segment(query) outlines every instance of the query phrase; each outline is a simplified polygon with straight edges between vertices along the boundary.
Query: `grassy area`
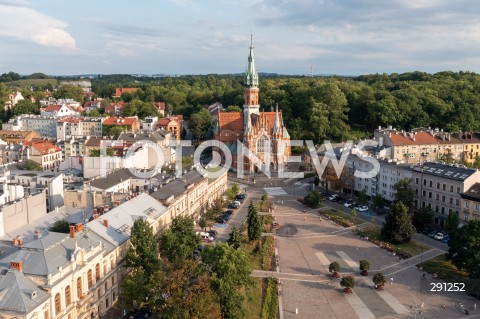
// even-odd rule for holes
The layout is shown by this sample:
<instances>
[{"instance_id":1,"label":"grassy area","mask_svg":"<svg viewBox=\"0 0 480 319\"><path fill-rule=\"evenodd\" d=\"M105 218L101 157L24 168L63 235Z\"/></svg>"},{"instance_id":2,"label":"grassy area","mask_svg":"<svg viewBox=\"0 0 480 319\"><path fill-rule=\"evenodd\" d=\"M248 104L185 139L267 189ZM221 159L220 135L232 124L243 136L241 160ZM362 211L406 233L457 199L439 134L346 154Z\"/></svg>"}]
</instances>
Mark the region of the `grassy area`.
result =
<instances>
[{"instance_id":1,"label":"grassy area","mask_svg":"<svg viewBox=\"0 0 480 319\"><path fill-rule=\"evenodd\" d=\"M414 240L412 240L406 243L396 245L383 242L381 238L381 228L377 226L372 225L357 231L358 234L363 237L368 237L370 241L374 242L376 244L382 244L382 246L388 245L388 249L400 254L403 256L408 257L414 256L427 251L432 248Z\"/></svg>"},{"instance_id":2,"label":"grassy area","mask_svg":"<svg viewBox=\"0 0 480 319\"><path fill-rule=\"evenodd\" d=\"M465 272L457 269L451 262L451 261L446 259L446 255L441 255L417 265L418 267L422 266L425 271L432 274L437 273L439 277L447 281L452 282L465 282L465 279L468 278L468 274Z\"/></svg>"},{"instance_id":3,"label":"grassy area","mask_svg":"<svg viewBox=\"0 0 480 319\"><path fill-rule=\"evenodd\" d=\"M321 214L328 218L336 223L345 227L349 227L363 223L364 221L355 217L353 217L347 214L343 213L339 211L330 211L324 212L320 211Z\"/></svg>"},{"instance_id":4,"label":"grassy area","mask_svg":"<svg viewBox=\"0 0 480 319\"><path fill-rule=\"evenodd\" d=\"M248 256L251 268L259 270L262 269L262 257L259 249L256 243L254 244L247 243L247 240L245 239L242 244L242 248L246 255Z\"/></svg>"},{"instance_id":5,"label":"grassy area","mask_svg":"<svg viewBox=\"0 0 480 319\"><path fill-rule=\"evenodd\" d=\"M248 288L246 293L247 297L244 299L244 303L246 311L245 319L256 319L261 318L262 312L263 287L263 280L259 278L254 278L256 284L254 287Z\"/></svg>"}]
</instances>

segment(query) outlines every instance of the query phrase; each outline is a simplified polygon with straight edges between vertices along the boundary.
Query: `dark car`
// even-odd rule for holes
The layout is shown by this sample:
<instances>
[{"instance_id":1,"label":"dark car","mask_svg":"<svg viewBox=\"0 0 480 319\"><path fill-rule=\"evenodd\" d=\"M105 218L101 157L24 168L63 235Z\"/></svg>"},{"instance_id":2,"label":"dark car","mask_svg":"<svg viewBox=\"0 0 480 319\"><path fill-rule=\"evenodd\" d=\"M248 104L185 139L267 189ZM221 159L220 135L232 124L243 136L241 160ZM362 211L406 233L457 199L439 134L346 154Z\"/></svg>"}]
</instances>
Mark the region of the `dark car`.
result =
<instances>
[{"instance_id":1,"label":"dark car","mask_svg":"<svg viewBox=\"0 0 480 319\"><path fill-rule=\"evenodd\" d=\"M220 224L224 224L229 220L227 220L222 216L221 216L217 218L216 221L216 222Z\"/></svg>"},{"instance_id":2,"label":"dark car","mask_svg":"<svg viewBox=\"0 0 480 319\"><path fill-rule=\"evenodd\" d=\"M231 216L232 215L234 211L232 210L226 210L225 212L224 210L224 215L228 215Z\"/></svg>"},{"instance_id":3,"label":"dark car","mask_svg":"<svg viewBox=\"0 0 480 319\"><path fill-rule=\"evenodd\" d=\"M341 205L343 205L345 203L345 199L340 197L341 198L338 198L336 202Z\"/></svg>"},{"instance_id":4,"label":"dark car","mask_svg":"<svg viewBox=\"0 0 480 319\"><path fill-rule=\"evenodd\" d=\"M231 217L229 216L231 215L225 214L221 216L223 217L222 218L227 221L229 221Z\"/></svg>"},{"instance_id":5,"label":"dark car","mask_svg":"<svg viewBox=\"0 0 480 319\"><path fill-rule=\"evenodd\" d=\"M216 230L212 230L208 231L208 234L210 234L210 236L215 237L213 238L217 237L218 233Z\"/></svg>"},{"instance_id":6,"label":"dark car","mask_svg":"<svg viewBox=\"0 0 480 319\"><path fill-rule=\"evenodd\" d=\"M247 195L245 194L240 194L236 196L236 199L242 201L246 199L247 197Z\"/></svg>"}]
</instances>

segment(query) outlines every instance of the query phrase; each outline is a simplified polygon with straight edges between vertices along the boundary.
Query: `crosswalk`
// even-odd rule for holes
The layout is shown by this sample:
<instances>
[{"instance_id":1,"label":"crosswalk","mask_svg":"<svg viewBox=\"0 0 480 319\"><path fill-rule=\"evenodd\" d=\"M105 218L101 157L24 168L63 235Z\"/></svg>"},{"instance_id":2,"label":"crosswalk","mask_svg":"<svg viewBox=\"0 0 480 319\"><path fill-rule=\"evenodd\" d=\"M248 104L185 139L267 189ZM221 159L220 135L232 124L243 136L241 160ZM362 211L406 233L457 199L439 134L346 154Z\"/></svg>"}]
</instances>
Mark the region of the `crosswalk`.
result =
<instances>
[{"instance_id":1,"label":"crosswalk","mask_svg":"<svg viewBox=\"0 0 480 319\"><path fill-rule=\"evenodd\" d=\"M276 196L285 195L287 194L282 187L266 187L264 189L269 196Z\"/></svg>"}]
</instances>

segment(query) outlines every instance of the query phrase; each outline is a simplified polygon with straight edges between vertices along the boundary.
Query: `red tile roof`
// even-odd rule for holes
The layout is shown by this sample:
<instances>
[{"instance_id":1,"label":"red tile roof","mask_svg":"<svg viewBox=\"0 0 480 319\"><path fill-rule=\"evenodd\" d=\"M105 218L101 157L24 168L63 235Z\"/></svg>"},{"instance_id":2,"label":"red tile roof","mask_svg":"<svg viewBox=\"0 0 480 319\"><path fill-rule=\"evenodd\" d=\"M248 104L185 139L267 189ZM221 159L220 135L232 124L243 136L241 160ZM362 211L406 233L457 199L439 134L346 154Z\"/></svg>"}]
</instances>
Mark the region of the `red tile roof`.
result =
<instances>
[{"instance_id":1,"label":"red tile roof","mask_svg":"<svg viewBox=\"0 0 480 319\"><path fill-rule=\"evenodd\" d=\"M166 105L165 102L153 102L154 107L158 110L161 111L165 110Z\"/></svg>"},{"instance_id":2,"label":"red tile roof","mask_svg":"<svg viewBox=\"0 0 480 319\"><path fill-rule=\"evenodd\" d=\"M243 112L221 112L220 111L218 121L219 119L219 125L220 131L228 130L235 131L243 131L244 125L244 123Z\"/></svg>"},{"instance_id":3,"label":"red tile roof","mask_svg":"<svg viewBox=\"0 0 480 319\"><path fill-rule=\"evenodd\" d=\"M133 117L121 118L113 117L109 117L104 120L103 125L133 125L137 119Z\"/></svg>"},{"instance_id":4,"label":"red tile roof","mask_svg":"<svg viewBox=\"0 0 480 319\"><path fill-rule=\"evenodd\" d=\"M115 96L120 96L124 93L133 93L137 90L139 89L137 88L116 88Z\"/></svg>"},{"instance_id":5,"label":"red tile roof","mask_svg":"<svg viewBox=\"0 0 480 319\"><path fill-rule=\"evenodd\" d=\"M391 133L390 138L394 144L395 145L410 145L433 144L437 144L437 140L430 133L426 132L419 132L413 135L413 138L410 133L406 132L407 133L402 133L398 132L400 133Z\"/></svg>"},{"instance_id":6,"label":"red tile roof","mask_svg":"<svg viewBox=\"0 0 480 319\"><path fill-rule=\"evenodd\" d=\"M47 141L44 141L40 142L36 142L32 143L32 147L38 150L40 154L44 155L47 154L61 151L61 148L54 145Z\"/></svg>"},{"instance_id":7,"label":"red tile roof","mask_svg":"<svg viewBox=\"0 0 480 319\"><path fill-rule=\"evenodd\" d=\"M41 111L46 112L53 112L57 111L58 112L62 106L63 105L48 105L47 107L43 108L41 108Z\"/></svg>"}]
</instances>

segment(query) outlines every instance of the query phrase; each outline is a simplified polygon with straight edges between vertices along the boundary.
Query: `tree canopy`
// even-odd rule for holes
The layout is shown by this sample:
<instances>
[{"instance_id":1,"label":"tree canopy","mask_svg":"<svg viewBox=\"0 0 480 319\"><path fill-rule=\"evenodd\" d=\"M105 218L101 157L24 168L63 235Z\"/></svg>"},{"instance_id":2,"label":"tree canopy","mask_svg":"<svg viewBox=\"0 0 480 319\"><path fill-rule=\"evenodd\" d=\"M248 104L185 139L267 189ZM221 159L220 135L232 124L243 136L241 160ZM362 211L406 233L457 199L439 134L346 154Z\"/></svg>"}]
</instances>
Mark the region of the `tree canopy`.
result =
<instances>
[{"instance_id":1,"label":"tree canopy","mask_svg":"<svg viewBox=\"0 0 480 319\"><path fill-rule=\"evenodd\" d=\"M180 263L187 258L191 257L194 251L200 244L200 237L195 233L193 219L190 217L179 215L172 220L171 227L163 231L160 241L160 252L161 256L167 259L172 263Z\"/></svg>"},{"instance_id":2,"label":"tree canopy","mask_svg":"<svg viewBox=\"0 0 480 319\"><path fill-rule=\"evenodd\" d=\"M414 233L414 229L411 221L411 217L409 212L406 206L401 202L399 201L392 204L390 210L385 219L385 222L381 230L381 235L383 239L389 242L396 244L407 242L411 239Z\"/></svg>"}]
</instances>

